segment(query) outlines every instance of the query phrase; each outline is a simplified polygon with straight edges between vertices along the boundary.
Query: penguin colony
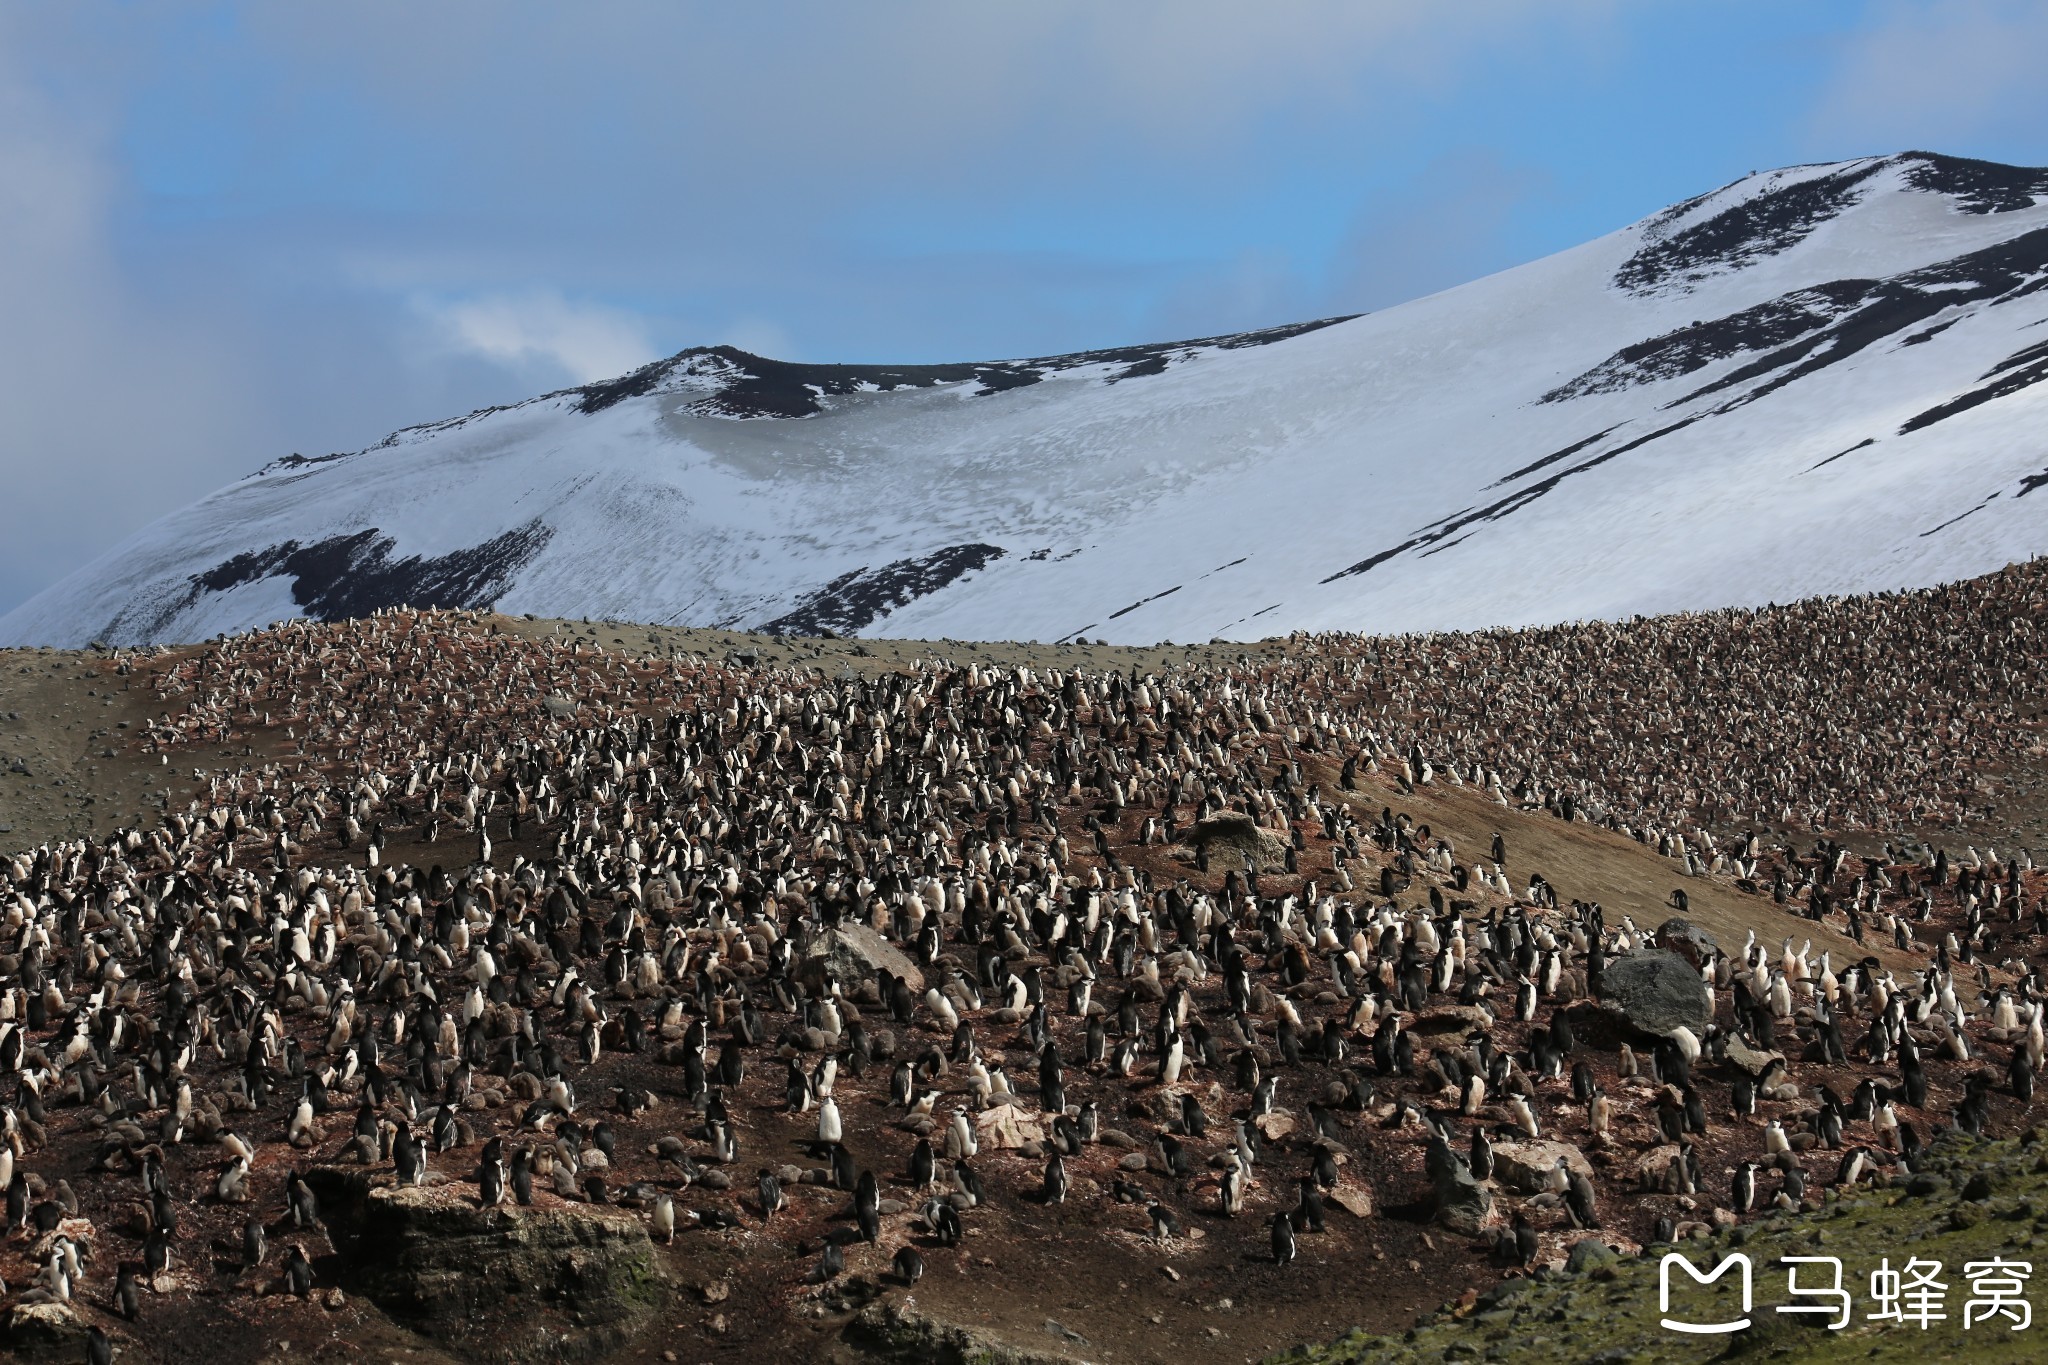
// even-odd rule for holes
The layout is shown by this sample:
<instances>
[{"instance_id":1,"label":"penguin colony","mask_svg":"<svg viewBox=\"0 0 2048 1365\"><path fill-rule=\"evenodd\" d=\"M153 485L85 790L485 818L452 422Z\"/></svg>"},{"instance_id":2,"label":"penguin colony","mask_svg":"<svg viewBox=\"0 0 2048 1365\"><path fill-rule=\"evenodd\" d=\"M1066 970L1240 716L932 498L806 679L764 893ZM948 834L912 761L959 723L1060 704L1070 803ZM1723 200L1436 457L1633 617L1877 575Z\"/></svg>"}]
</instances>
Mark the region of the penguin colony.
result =
<instances>
[{"instance_id":1,"label":"penguin colony","mask_svg":"<svg viewBox=\"0 0 2048 1365\"><path fill-rule=\"evenodd\" d=\"M183 744L266 737L294 753L229 775L158 827L24 851L0 863L0 1272L9 1302L66 1301L90 1319L96 1353L146 1328L154 1302L226 1269L306 1299L328 1239L306 1170L353 1163L487 1205L600 1202L639 1210L655 1239L766 1237L802 1285L858 1272L910 1285L935 1261L971 1275L976 1224L1006 1204L1095 1205L1111 1235L1173 1247L1199 1225L1276 1268L1316 1261L1329 1203L1438 1216L1445 1191L1469 1177L1499 1192L1494 1210L1459 1230L1498 1267L1552 1260L1585 1228L1632 1247L1910 1169L1935 1130L2004 1131L2026 1120L2044 1055L2041 878L2023 856L1858 857L1824 833L1943 824L1982 804L1988 765L2030 741L2042 687L2042 570L2030 565L1938 590L1607 625L1389 639L1295 636L1284 653L1149 676L928 662L870 679L622 654L500 632L476 615L403 611L111 658L167 707L141 742L171 762ZM1506 845L1461 849L1396 807L1429 782L1473 788L1492 802L1625 831L1692 875L1740 884L1784 932L1690 949L1713 1023L1645 1039L1593 1006L1609 963L1651 943L1667 908L1573 901ZM802 1116L804 1141L764 1143L755 1112ZM855 972L817 970L838 940L872 946ZM1529 1175L1529 1144L1559 1144Z\"/></svg>"}]
</instances>

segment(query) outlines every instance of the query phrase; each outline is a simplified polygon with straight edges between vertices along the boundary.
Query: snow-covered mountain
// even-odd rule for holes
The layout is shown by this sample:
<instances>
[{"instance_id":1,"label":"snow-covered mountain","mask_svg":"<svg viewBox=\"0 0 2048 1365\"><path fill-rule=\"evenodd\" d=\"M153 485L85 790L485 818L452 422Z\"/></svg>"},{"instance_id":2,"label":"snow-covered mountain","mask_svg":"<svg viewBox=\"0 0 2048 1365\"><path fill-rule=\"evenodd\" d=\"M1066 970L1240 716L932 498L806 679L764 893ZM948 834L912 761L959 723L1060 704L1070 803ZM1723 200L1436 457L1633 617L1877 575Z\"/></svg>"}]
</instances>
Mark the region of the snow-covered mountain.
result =
<instances>
[{"instance_id":1,"label":"snow-covered mountain","mask_svg":"<svg viewBox=\"0 0 2048 1365\"><path fill-rule=\"evenodd\" d=\"M1021 361L945 366L797 365L719 347L689 350L618 379L403 431L360 453L283 460L157 522L4 618L0 643L177 642L303 614L328 619L400 602L779 631L968 638L1190 640L1333 628L1391 631L1549 622L1929 584L2047 551L2048 406L2048 171L1913 153L1756 174L1575 249L1383 312L1224 337Z\"/></svg>"}]
</instances>

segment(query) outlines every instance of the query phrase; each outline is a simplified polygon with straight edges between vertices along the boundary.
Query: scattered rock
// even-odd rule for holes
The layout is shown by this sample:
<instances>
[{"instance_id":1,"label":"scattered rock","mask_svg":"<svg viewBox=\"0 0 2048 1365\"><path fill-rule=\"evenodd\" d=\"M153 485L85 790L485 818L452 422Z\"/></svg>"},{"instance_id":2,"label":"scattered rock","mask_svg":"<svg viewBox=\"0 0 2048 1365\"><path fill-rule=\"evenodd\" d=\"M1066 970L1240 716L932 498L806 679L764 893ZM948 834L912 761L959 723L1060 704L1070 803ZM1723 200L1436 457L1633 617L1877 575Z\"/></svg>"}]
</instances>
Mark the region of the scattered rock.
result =
<instances>
[{"instance_id":1,"label":"scattered rock","mask_svg":"<svg viewBox=\"0 0 2048 1365\"><path fill-rule=\"evenodd\" d=\"M1597 1237L1586 1237L1572 1245L1566 1260L1566 1268L1573 1273L1582 1273L1597 1266L1618 1260L1618 1254L1613 1247Z\"/></svg>"},{"instance_id":2,"label":"scattered rock","mask_svg":"<svg viewBox=\"0 0 2048 1365\"><path fill-rule=\"evenodd\" d=\"M1370 1191L1362 1187L1352 1186L1341 1186L1326 1195L1327 1200L1359 1218L1367 1219L1373 1216L1374 1206Z\"/></svg>"},{"instance_id":3,"label":"scattered rock","mask_svg":"<svg viewBox=\"0 0 2048 1365\"><path fill-rule=\"evenodd\" d=\"M1003 1149L1019 1149L1030 1143L1043 1144L1046 1136L1038 1117L1015 1105L1000 1104L975 1115L976 1136L983 1145Z\"/></svg>"},{"instance_id":4,"label":"scattered rock","mask_svg":"<svg viewBox=\"0 0 2048 1365\"><path fill-rule=\"evenodd\" d=\"M1571 1144L1557 1141L1534 1141L1522 1143L1498 1143L1494 1145L1495 1175L1500 1184L1524 1194L1537 1194L1548 1188L1548 1179L1560 1158L1564 1158L1568 1170L1593 1179L1593 1167L1580 1149Z\"/></svg>"},{"instance_id":5,"label":"scattered rock","mask_svg":"<svg viewBox=\"0 0 2048 1365\"><path fill-rule=\"evenodd\" d=\"M1496 1021L1488 1011L1478 1005L1441 1005L1418 1015L1412 1028L1418 1034L1464 1033L1473 1030L1490 1030Z\"/></svg>"},{"instance_id":6,"label":"scattered rock","mask_svg":"<svg viewBox=\"0 0 2048 1365\"><path fill-rule=\"evenodd\" d=\"M1725 1056L1728 1063L1753 1077L1761 1077L1774 1062L1782 1062L1784 1058L1782 1053L1775 1051L1764 1051L1752 1047L1738 1036L1730 1036L1726 1042Z\"/></svg>"},{"instance_id":7,"label":"scattered rock","mask_svg":"<svg viewBox=\"0 0 2048 1365\"><path fill-rule=\"evenodd\" d=\"M1297 1124L1292 1116L1276 1112L1269 1112L1253 1120L1254 1125L1265 1139L1275 1141L1295 1131Z\"/></svg>"}]
</instances>

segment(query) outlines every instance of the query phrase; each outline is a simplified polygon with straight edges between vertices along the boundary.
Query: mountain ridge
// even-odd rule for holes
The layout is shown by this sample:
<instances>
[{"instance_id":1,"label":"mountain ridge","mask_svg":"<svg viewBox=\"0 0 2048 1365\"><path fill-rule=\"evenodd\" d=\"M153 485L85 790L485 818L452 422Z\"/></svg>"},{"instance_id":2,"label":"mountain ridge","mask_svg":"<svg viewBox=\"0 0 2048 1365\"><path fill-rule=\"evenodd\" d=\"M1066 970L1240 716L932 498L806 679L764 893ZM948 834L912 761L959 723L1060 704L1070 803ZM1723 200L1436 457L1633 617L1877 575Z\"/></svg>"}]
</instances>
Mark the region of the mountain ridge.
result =
<instances>
[{"instance_id":1,"label":"mountain ridge","mask_svg":"<svg viewBox=\"0 0 2048 1365\"><path fill-rule=\"evenodd\" d=\"M2036 436L2048 363L2048 171L1915 152L1758 172L1553 256L1389 309L1190 340L952 365L807 364L695 346L617 377L398 431L362 451L281 460L161 520L0 620L0 644L190 640L302 614L327 619L402 603L779 631L973 638L1205 639L1333 628L1398 631L1532 624L1911 586L1982 572L2048 548L2027 496L2048 479L2048 446Z\"/></svg>"}]
</instances>

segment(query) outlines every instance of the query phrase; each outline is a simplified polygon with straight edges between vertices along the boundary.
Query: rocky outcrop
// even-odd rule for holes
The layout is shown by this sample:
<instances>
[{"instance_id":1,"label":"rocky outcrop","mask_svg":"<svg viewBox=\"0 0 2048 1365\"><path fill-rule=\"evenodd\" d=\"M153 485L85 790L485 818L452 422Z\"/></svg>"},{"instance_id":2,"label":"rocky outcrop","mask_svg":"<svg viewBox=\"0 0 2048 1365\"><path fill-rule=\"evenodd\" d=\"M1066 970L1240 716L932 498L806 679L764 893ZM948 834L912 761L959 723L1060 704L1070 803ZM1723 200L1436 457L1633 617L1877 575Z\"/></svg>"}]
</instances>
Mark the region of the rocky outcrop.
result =
<instances>
[{"instance_id":1,"label":"rocky outcrop","mask_svg":"<svg viewBox=\"0 0 2048 1365\"><path fill-rule=\"evenodd\" d=\"M1677 953L1660 950L1643 950L1621 956L1606 965L1599 985L1603 1001L1637 1031L1658 1036L1666 1035L1681 1025L1699 1035L1711 1018L1707 998L1698 969Z\"/></svg>"},{"instance_id":2,"label":"rocky outcrop","mask_svg":"<svg viewBox=\"0 0 2048 1365\"><path fill-rule=\"evenodd\" d=\"M847 1343L861 1351L863 1358L883 1362L901 1362L905 1365L1075 1365L1078 1357L1053 1352L1017 1347L986 1332L931 1318L904 1302L870 1304L849 1324L844 1333ZM1083 1346L1087 1343L1069 1336Z\"/></svg>"},{"instance_id":3,"label":"rocky outcrop","mask_svg":"<svg viewBox=\"0 0 2048 1365\"><path fill-rule=\"evenodd\" d=\"M343 1282L407 1326L474 1359L505 1362L592 1357L612 1352L636 1335L669 1292L659 1258L638 1217L619 1208L555 1202L527 1207L478 1208L473 1198L450 1187L393 1187L368 1171L324 1167L308 1174L341 1261Z\"/></svg>"},{"instance_id":4,"label":"rocky outcrop","mask_svg":"<svg viewBox=\"0 0 2048 1365\"><path fill-rule=\"evenodd\" d=\"M1197 854L1206 854L1214 867L1247 871L1280 871L1286 866L1287 846L1279 836L1258 826L1251 817L1240 812L1227 811L1196 823L1185 836L1184 843Z\"/></svg>"},{"instance_id":5,"label":"rocky outcrop","mask_svg":"<svg viewBox=\"0 0 2048 1365\"><path fill-rule=\"evenodd\" d=\"M24 1361L75 1361L84 1359L88 1328L70 1303L49 1302L17 1304L8 1311L0 1331L0 1343L9 1359Z\"/></svg>"},{"instance_id":6,"label":"rocky outcrop","mask_svg":"<svg viewBox=\"0 0 2048 1365\"><path fill-rule=\"evenodd\" d=\"M1440 1224L1467 1237L1477 1235L1492 1217L1493 1197L1491 1190L1476 1178L1464 1159L1439 1139L1432 1142L1425 1156L1425 1171L1431 1183L1434 1217Z\"/></svg>"}]
</instances>

